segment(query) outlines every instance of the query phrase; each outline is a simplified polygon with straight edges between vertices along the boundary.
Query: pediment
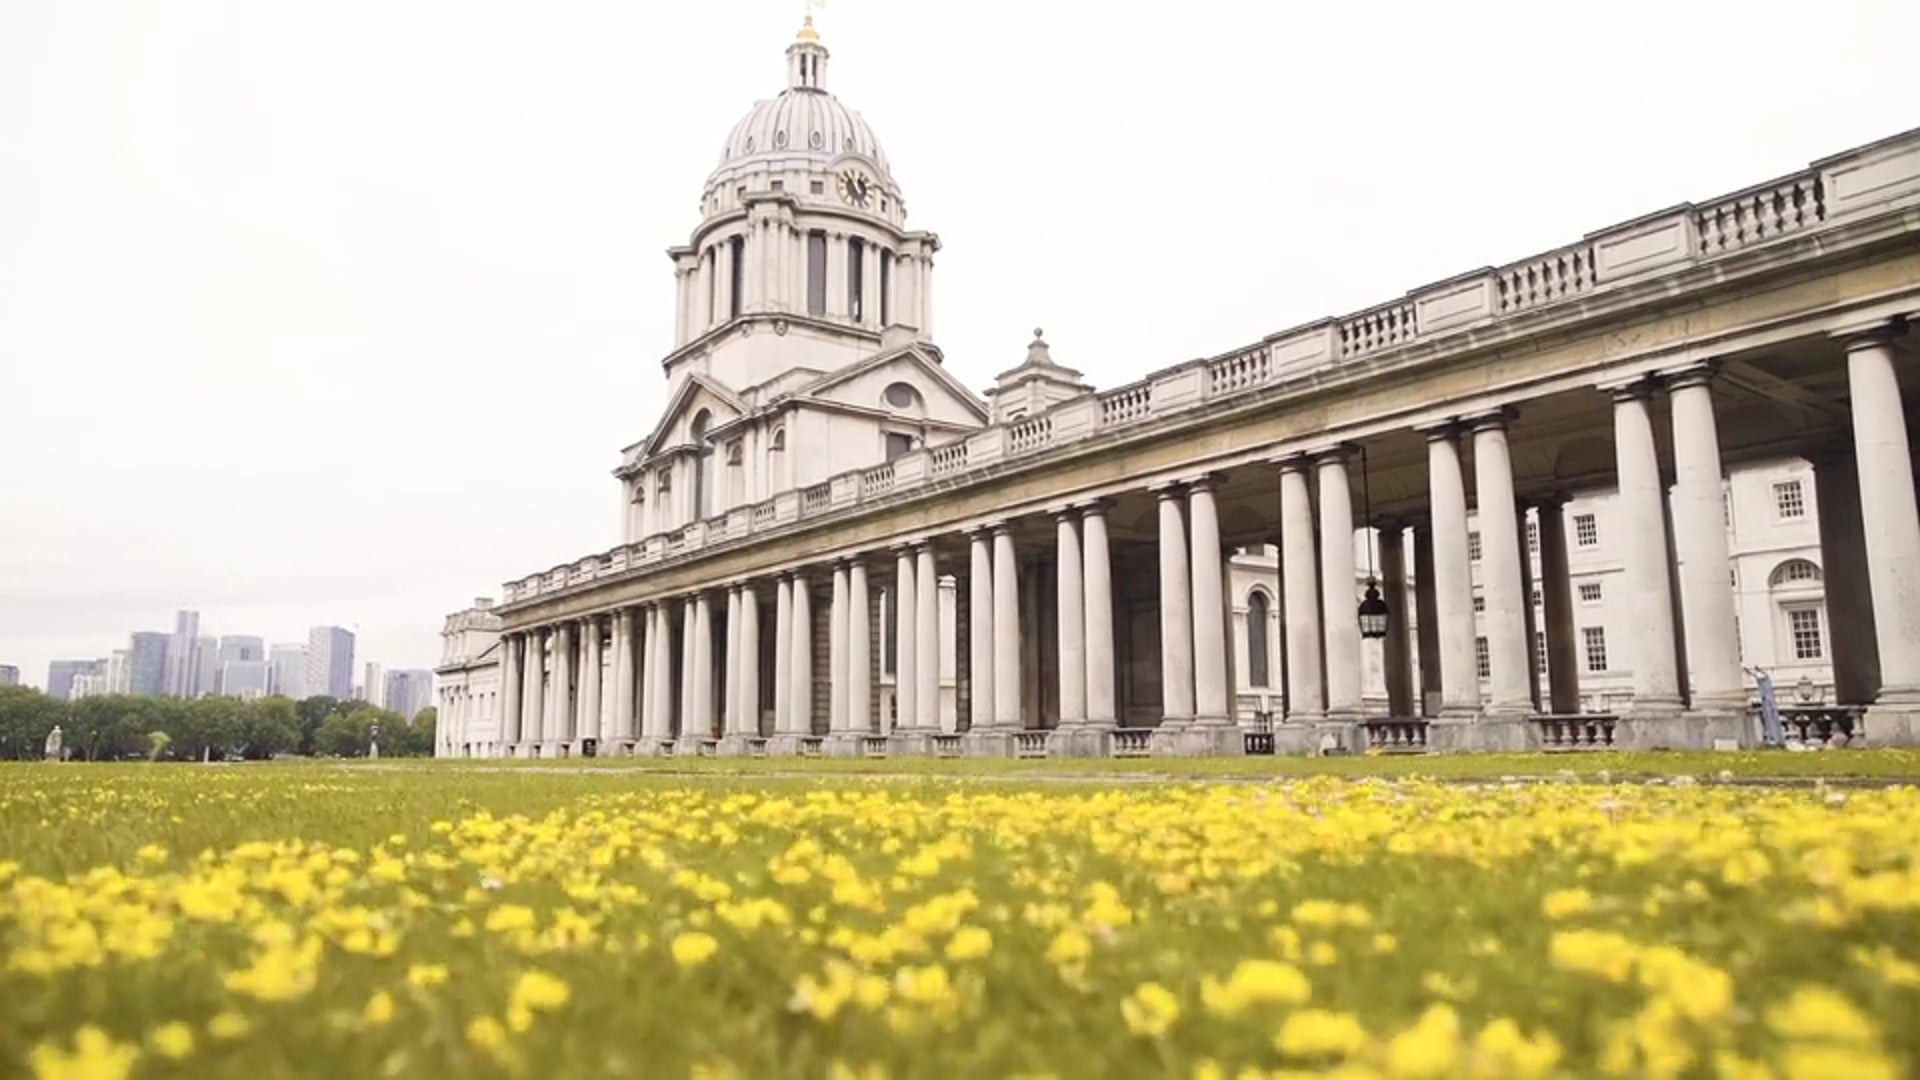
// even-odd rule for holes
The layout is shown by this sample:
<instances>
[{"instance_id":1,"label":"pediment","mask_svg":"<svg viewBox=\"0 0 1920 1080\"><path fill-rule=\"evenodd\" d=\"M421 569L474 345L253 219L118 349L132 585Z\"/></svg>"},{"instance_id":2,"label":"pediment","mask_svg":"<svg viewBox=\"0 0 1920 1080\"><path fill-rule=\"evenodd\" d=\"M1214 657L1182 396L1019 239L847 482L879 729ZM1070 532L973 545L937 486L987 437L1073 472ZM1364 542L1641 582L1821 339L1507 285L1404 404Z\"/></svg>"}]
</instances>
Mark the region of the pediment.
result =
<instances>
[{"instance_id":1,"label":"pediment","mask_svg":"<svg viewBox=\"0 0 1920 1080\"><path fill-rule=\"evenodd\" d=\"M710 414L709 430L744 414L746 410L742 402L721 384L696 373L690 373L669 401L656 427L644 444L643 461L670 447L694 444L692 429L695 420L703 410Z\"/></svg>"},{"instance_id":2,"label":"pediment","mask_svg":"<svg viewBox=\"0 0 1920 1080\"><path fill-rule=\"evenodd\" d=\"M987 422L988 412L985 404L947 371L934 356L917 345L909 345L826 375L800 390L795 396L805 401L890 414L905 414L941 423L977 426ZM919 399L917 406L905 406L887 399L888 389L901 382L914 389Z\"/></svg>"}]
</instances>

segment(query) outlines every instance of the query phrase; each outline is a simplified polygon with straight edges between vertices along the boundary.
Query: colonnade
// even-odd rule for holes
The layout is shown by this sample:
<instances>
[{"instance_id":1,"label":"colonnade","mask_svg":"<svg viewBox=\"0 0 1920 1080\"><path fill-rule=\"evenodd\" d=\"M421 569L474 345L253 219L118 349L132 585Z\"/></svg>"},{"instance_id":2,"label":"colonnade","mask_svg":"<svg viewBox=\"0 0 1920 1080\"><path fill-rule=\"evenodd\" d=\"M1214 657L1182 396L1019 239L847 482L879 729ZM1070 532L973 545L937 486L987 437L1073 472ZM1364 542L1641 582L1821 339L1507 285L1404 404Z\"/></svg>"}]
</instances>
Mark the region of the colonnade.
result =
<instances>
[{"instance_id":1,"label":"colonnade","mask_svg":"<svg viewBox=\"0 0 1920 1080\"><path fill-rule=\"evenodd\" d=\"M1038 728L1063 752L1101 753L1111 731L1144 723L1120 708L1116 579L1109 517L1117 499L1154 498L1151 539L1136 530L1127 543L1157 546L1158 716L1148 720L1154 753L1237 752L1250 718L1235 715L1218 472L1199 471L1049 508L1051 552L1037 541L1039 513L976 523L906 542L506 635L502 741L524 753L555 754L591 738L614 750L695 749L852 752L880 735L905 751L926 750L940 734L940 669L957 669L968 699L961 725L980 752L999 753ZM1425 718L1434 748L1519 749L1533 744L1532 720L1579 711L1578 652L1562 492L1518 490L1508 433L1524 401L1425 427L1428 492L1424 513L1355 521L1353 445L1272 457L1261 474L1277 495L1285 708L1274 734L1284 749L1357 743L1365 712L1354 539L1358 530L1378 529L1382 589L1391 613L1383 654L1391 718ZM1626 731L1669 746L1750 740L1721 498L1723 467L1711 390L1715 368L1705 362L1608 386L1622 526L1607 540L1619 549L1633 633L1617 645L1632 673L1633 705L1618 718ZM1847 337L1856 482L1821 489L1823 512L1859 522L1857 552L1828 551L1835 580L1858 579L1871 599L1870 648L1879 669L1870 699L1903 737L1920 703L1920 518L1888 327ZM1020 578L1038 560L1051 562L1053 715L1037 716L1028 684L1040 676L1027 636L1040 632ZM880 715L875 645L885 624L874 596L887 583L895 612L893 711ZM942 637L936 599L943 562L965 580L966 633ZM1538 610L1525 525L1529 509L1537 515L1540 570ZM1478 651L1473 570L1478 559L1485 656ZM1657 448L1672 445L1670 491ZM1469 479L1479 547L1470 552ZM1670 402L1663 421L1650 404L1662 393ZM1419 641L1411 640L1408 613L1417 613Z\"/></svg>"}]
</instances>

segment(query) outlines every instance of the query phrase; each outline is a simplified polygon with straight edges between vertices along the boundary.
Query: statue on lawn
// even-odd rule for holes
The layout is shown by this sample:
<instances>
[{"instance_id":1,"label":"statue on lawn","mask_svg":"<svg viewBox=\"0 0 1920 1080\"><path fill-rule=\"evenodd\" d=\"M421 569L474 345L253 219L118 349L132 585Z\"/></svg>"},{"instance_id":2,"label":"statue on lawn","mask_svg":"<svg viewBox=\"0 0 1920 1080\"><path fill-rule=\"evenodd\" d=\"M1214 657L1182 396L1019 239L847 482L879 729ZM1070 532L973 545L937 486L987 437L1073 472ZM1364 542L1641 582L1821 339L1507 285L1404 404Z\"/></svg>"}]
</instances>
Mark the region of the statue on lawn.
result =
<instances>
[{"instance_id":1,"label":"statue on lawn","mask_svg":"<svg viewBox=\"0 0 1920 1080\"><path fill-rule=\"evenodd\" d=\"M48 734L44 746L45 759L49 761L63 761L63 733L60 725L55 725Z\"/></svg>"}]
</instances>

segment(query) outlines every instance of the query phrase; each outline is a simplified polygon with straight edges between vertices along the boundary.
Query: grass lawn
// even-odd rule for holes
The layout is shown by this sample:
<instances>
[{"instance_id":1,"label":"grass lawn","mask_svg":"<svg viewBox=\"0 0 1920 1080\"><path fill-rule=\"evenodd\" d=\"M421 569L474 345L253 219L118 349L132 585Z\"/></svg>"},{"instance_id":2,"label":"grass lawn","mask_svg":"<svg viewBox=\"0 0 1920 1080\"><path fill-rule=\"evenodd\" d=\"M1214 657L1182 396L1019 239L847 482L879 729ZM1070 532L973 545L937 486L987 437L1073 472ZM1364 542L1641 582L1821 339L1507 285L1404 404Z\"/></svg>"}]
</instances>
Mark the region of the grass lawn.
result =
<instances>
[{"instance_id":1,"label":"grass lawn","mask_svg":"<svg viewBox=\"0 0 1920 1080\"><path fill-rule=\"evenodd\" d=\"M1849 791L1711 783L1718 774L1911 776L1914 755L1837 752L1148 762L702 761L214 766L0 765L0 1073L95 1076L464 1075L1233 1077L1335 1069L1350 1077L1637 1075L1885 1077L1912 1075L1920 1054L1920 789L1892 783ZM1461 784L1406 777L1552 775L1611 770L1614 783ZM1217 776L1307 772L1396 772L1388 779L1279 775L1275 784L1209 784ZM1184 773L1191 782L1102 784L1098 772ZM1620 776L1692 773L1704 782L1627 783Z\"/></svg>"}]
</instances>

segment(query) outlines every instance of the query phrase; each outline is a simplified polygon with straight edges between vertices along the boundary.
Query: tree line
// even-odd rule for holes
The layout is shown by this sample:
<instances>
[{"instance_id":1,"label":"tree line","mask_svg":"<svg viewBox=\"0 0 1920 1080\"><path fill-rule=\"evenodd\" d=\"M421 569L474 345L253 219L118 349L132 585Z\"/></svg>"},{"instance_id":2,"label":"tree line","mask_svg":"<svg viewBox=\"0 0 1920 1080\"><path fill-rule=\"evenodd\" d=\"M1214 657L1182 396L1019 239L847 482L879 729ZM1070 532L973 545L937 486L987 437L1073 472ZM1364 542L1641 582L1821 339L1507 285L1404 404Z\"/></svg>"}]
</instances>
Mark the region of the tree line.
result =
<instances>
[{"instance_id":1,"label":"tree line","mask_svg":"<svg viewBox=\"0 0 1920 1080\"><path fill-rule=\"evenodd\" d=\"M0 759L38 759L43 757L48 734L56 724L62 729L64 755L70 760L97 761L148 760L262 760L281 755L367 757L377 729L380 756L431 756L434 750L436 717L434 708L424 709L409 722L398 713L361 702L317 696L298 701L278 696L247 700L225 697L190 699L112 695L65 701L27 687L0 687Z\"/></svg>"}]
</instances>

